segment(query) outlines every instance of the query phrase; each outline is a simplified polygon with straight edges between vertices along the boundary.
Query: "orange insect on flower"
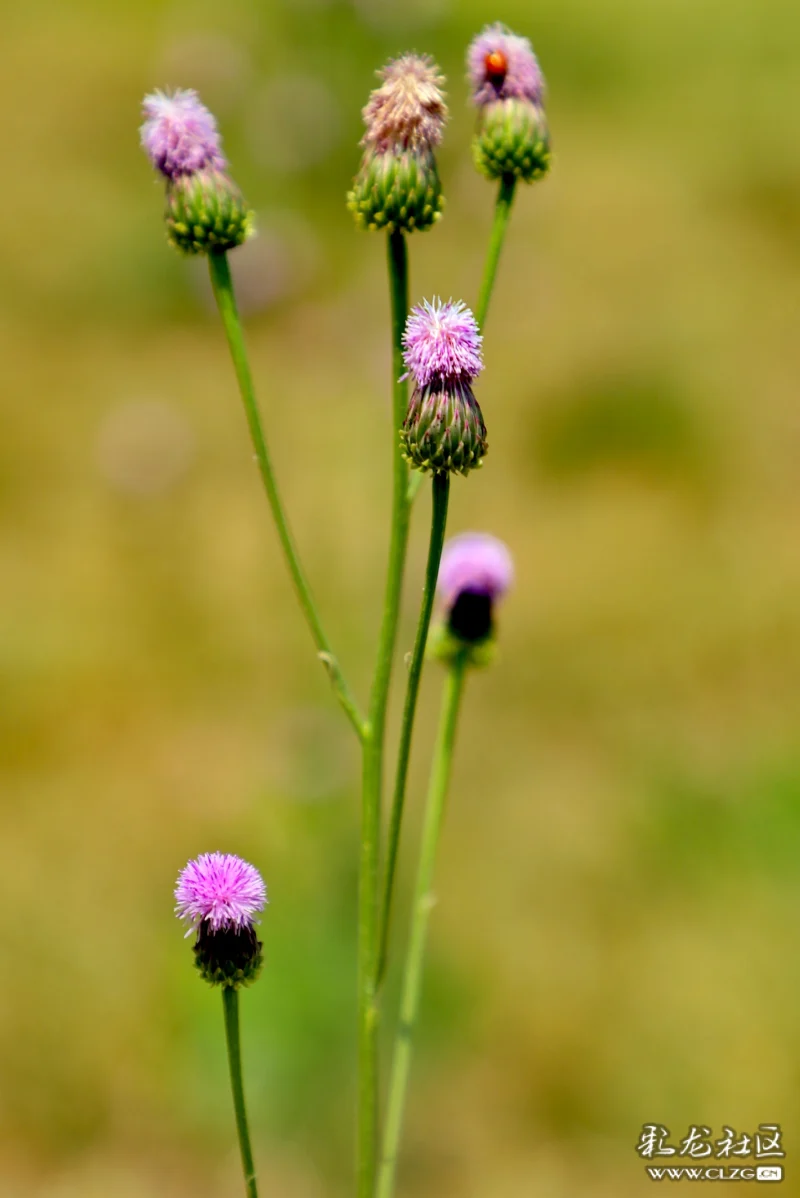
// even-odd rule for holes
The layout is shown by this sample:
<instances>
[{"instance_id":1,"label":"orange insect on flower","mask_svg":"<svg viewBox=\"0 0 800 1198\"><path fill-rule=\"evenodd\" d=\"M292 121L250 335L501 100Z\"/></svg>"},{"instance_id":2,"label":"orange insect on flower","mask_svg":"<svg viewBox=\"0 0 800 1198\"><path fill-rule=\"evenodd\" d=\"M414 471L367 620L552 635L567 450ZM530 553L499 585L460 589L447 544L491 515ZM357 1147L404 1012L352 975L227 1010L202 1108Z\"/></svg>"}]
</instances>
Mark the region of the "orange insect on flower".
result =
<instances>
[{"instance_id":1,"label":"orange insect on flower","mask_svg":"<svg viewBox=\"0 0 800 1198\"><path fill-rule=\"evenodd\" d=\"M506 56L502 50L494 49L486 54L484 60L484 64L487 77L491 80L501 82L504 78L508 69L508 64Z\"/></svg>"}]
</instances>

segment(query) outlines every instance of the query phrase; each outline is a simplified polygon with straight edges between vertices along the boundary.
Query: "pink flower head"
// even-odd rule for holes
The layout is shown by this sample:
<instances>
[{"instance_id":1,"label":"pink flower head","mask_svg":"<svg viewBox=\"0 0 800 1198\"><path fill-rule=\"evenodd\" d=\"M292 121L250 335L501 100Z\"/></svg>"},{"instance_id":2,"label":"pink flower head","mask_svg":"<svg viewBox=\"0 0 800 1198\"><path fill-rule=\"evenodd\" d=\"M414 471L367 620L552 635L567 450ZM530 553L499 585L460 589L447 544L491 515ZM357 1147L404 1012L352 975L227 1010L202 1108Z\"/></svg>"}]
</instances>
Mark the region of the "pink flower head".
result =
<instances>
[{"instance_id":1,"label":"pink flower head","mask_svg":"<svg viewBox=\"0 0 800 1198\"><path fill-rule=\"evenodd\" d=\"M221 152L221 143L215 119L211 113L201 102L196 91L187 89L178 89L172 95L158 91L146 96L143 102L143 114L147 118L141 127L141 143L154 166L171 180L209 168L224 172L227 164Z\"/></svg>"},{"instance_id":2,"label":"pink flower head","mask_svg":"<svg viewBox=\"0 0 800 1198\"><path fill-rule=\"evenodd\" d=\"M513 33L500 22L487 26L472 40L467 53L468 76L473 90L473 101L478 107L502 99L526 99L537 105L541 105L544 97L544 78L529 40Z\"/></svg>"},{"instance_id":3,"label":"pink flower head","mask_svg":"<svg viewBox=\"0 0 800 1198\"><path fill-rule=\"evenodd\" d=\"M205 923L213 932L251 927L257 913L262 910L267 900L266 887L257 869L236 855L213 852L190 861L180 874L175 888L176 912L180 918L187 920L194 927Z\"/></svg>"},{"instance_id":4,"label":"pink flower head","mask_svg":"<svg viewBox=\"0 0 800 1198\"><path fill-rule=\"evenodd\" d=\"M445 608L450 610L462 594L484 595L492 602L502 597L512 584L514 577L513 563L509 551L501 541L491 535L483 533L465 533L452 538L446 543L442 554L437 584L437 591Z\"/></svg>"},{"instance_id":5,"label":"pink flower head","mask_svg":"<svg viewBox=\"0 0 800 1198\"><path fill-rule=\"evenodd\" d=\"M408 318L403 338L405 364L419 387L425 387L434 379L470 381L483 370L481 347L482 338L471 310L462 301L444 303L436 297L432 303L424 300L421 306L414 307Z\"/></svg>"}]
</instances>

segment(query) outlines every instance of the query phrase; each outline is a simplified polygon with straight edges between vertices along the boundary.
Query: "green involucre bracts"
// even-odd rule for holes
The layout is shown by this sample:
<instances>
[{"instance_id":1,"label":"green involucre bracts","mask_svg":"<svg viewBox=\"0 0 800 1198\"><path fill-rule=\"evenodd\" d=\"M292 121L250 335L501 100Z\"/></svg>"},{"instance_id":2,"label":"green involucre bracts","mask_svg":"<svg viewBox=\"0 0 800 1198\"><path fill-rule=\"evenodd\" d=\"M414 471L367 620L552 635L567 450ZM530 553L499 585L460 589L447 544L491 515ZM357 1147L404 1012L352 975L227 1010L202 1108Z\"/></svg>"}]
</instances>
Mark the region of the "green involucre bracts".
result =
<instances>
[{"instance_id":1,"label":"green involucre bracts","mask_svg":"<svg viewBox=\"0 0 800 1198\"><path fill-rule=\"evenodd\" d=\"M173 246L184 253L193 254L227 251L241 245L254 231L253 213L248 209L239 189L224 173L213 170L204 170L191 175L181 176L167 186L165 217L168 239Z\"/></svg>"},{"instance_id":2,"label":"green involucre bracts","mask_svg":"<svg viewBox=\"0 0 800 1198\"><path fill-rule=\"evenodd\" d=\"M431 152L417 153L407 150L397 152L390 150L380 154L366 155L348 197L348 205L360 229L409 232L428 229L440 218L444 203L444 199L435 159Z\"/></svg>"},{"instance_id":3,"label":"green involucre bracts","mask_svg":"<svg viewBox=\"0 0 800 1198\"><path fill-rule=\"evenodd\" d=\"M543 108L525 99L504 99L490 103L480 110L478 130L473 141L473 153L476 166L487 178L494 179L511 176L526 182L532 182L546 175L550 164L550 140L546 117Z\"/></svg>"}]
</instances>

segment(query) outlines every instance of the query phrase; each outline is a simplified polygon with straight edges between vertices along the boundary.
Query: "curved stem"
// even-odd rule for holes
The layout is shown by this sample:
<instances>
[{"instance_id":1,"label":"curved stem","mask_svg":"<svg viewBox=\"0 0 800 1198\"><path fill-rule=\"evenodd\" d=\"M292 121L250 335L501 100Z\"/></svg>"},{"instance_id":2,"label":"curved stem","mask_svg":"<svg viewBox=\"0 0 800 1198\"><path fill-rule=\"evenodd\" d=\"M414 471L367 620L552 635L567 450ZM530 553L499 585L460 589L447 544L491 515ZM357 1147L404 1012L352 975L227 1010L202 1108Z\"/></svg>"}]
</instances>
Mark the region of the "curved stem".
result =
<instances>
[{"instance_id":1,"label":"curved stem","mask_svg":"<svg viewBox=\"0 0 800 1198\"><path fill-rule=\"evenodd\" d=\"M483 330L491 297L515 191L516 180L515 176L502 176L500 183L496 203L493 224L476 312L476 320L481 330Z\"/></svg>"},{"instance_id":2,"label":"curved stem","mask_svg":"<svg viewBox=\"0 0 800 1198\"><path fill-rule=\"evenodd\" d=\"M426 805L412 916L412 921L403 978L400 1011L390 1074L388 1104L376 1194L376 1198L392 1198L411 1058L413 1036L421 997L424 956L430 912L435 902L432 888L437 847L442 826L458 716L466 666L465 656L461 654L450 666L445 686L441 716Z\"/></svg>"},{"instance_id":3,"label":"curved stem","mask_svg":"<svg viewBox=\"0 0 800 1198\"><path fill-rule=\"evenodd\" d=\"M235 300L228 261L226 253L210 253L208 258L211 281L233 362L259 470L297 597L317 649L318 656L327 669L336 696L360 739L364 738L364 721L357 704L348 687L325 634L293 541L278 489L257 405L242 328Z\"/></svg>"},{"instance_id":4,"label":"curved stem","mask_svg":"<svg viewBox=\"0 0 800 1198\"><path fill-rule=\"evenodd\" d=\"M416 707L446 526L450 485L450 474L434 474L432 486L432 516L428 555L421 607L414 646L410 663L402 721L393 799L390 817L381 911L380 939L376 984L379 988L385 974L395 872L400 838L407 778Z\"/></svg>"},{"instance_id":5,"label":"curved stem","mask_svg":"<svg viewBox=\"0 0 800 1198\"><path fill-rule=\"evenodd\" d=\"M359 1198L373 1198L377 1151L378 1105L378 1009L375 979L378 952L380 841L383 764L386 716L397 632L409 524L408 469L401 456L399 434L407 410L407 385L399 380L403 374L402 337L408 306L408 278L406 244L403 234L395 231L387 239L392 319L393 421L393 498L389 561L376 667L363 743L362 808L362 832L359 887L358 1015L359 1033L359 1079L357 1165Z\"/></svg>"},{"instance_id":6,"label":"curved stem","mask_svg":"<svg viewBox=\"0 0 800 1198\"><path fill-rule=\"evenodd\" d=\"M222 992L226 1040L235 1117L247 1198L257 1198L256 1176L249 1134L243 1087L241 1060L238 1003L238 990L231 986L224 986Z\"/></svg>"}]
</instances>

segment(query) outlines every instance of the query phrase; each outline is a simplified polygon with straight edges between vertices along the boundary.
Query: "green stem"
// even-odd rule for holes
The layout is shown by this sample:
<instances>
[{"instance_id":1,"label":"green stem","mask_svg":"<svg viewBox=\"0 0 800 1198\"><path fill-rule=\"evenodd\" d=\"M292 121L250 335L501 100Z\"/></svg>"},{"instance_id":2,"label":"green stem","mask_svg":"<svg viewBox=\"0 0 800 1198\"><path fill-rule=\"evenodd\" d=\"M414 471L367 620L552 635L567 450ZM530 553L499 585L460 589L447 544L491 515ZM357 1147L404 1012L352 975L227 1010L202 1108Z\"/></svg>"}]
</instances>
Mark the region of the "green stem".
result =
<instances>
[{"instance_id":1,"label":"green stem","mask_svg":"<svg viewBox=\"0 0 800 1198\"><path fill-rule=\"evenodd\" d=\"M357 1158L357 1182L359 1198L373 1198L377 1151L378 1105L378 1010L376 984L379 926L379 889L381 810L386 716L396 640L409 524L408 469L400 454L399 432L407 410L407 385L399 380L404 373L402 338L408 307L408 275L406 245L403 233L393 232L387 239L392 321L393 421L392 425L393 495L389 561L376 667L363 741L362 830L359 887L358 1011L359 1038L359 1081Z\"/></svg>"},{"instance_id":2,"label":"green stem","mask_svg":"<svg viewBox=\"0 0 800 1198\"><path fill-rule=\"evenodd\" d=\"M501 178L496 203L493 224L476 313L476 319L480 329L484 327L512 205L515 191L516 180L514 176L506 175Z\"/></svg>"},{"instance_id":3,"label":"green stem","mask_svg":"<svg viewBox=\"0 0 800 1198\"><path fill-rule=\"evenodd\" d=\"M376 1194L376 1198L392 1198L411 1058L413 1035L417 1019L422 989L424 955L430 914L435 901L432 888L437 847L444 817L446 795L450 774L457 721L466 667L465 657L462 653L450 666L445 687L439 728L426 804L410 934L404 970L398 1028L396 1035L389 1082L388 1105Z\"/></svg>"},{"instance_id":4,"label":"green stem","mask_svg":"<svg viewBox=\"0 0 800 1198\"><path fill-rule=\"evenodd\" d=\"M381 911L380 942L376 983L379 988L386 969L393 889L401 829L415 713L446 526L450 485L450 474L434 474L432 486L432 516L428 555L421 607L414 646L408 673L407 687L403 713L394 791L390 819Z\"/></svg>"},{"instance_id":5,"label":"green stem","mask_svg":"<svg viewBox=\"0 0 800 1198\"><path fill-rule=\"evenodd\" d=\"M412 470L410 473L408 488L407 492L409 504L413 505L417 495L425 480L425 476L420 470Z\"/></svg>"},{"instance_id":6,"label":"green stem","mask_svg":"<svg viewBox=\"0 0 800 1198\"><path fill-rule=\"evenodd\" d=\"M240 1148L245 1187L247 1198L257 1198L256 1176L248 1128L242 1078L238 1001L238 990L231 986L224 986L222 993L226 1040L236 1125Z\"/></svg>"},{"instance_id":7,"label":"green stem","mask_svg":"<svg viewBox=\"0 0 800 1198\"><path fill-rule=\"evenodd\" d=\"M279 493L257 405L242 328L236 304L228 261L226 253L210 253L208 258L211 281L233 362L259 470L286 561L299 602L317 649L318 656L327 669L335 694L360 739L364 738L364 721L357 704L348 687L325 634L296 550Z\"/></svg>"}]
</instances>

